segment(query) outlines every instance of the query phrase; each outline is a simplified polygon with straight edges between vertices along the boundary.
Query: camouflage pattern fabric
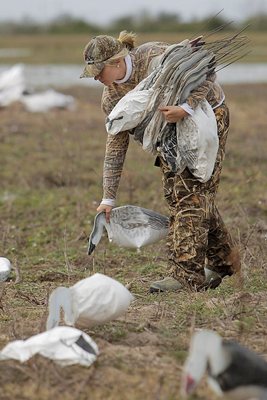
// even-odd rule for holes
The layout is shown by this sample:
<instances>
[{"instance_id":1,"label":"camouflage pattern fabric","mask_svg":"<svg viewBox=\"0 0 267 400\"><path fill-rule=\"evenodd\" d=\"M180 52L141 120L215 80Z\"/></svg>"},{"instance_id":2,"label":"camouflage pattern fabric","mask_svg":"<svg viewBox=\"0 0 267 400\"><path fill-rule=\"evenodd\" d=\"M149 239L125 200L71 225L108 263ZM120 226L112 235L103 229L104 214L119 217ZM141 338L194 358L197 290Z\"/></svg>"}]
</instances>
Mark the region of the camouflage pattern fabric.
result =
<instances>
[{"instance_id":1,"label":"camouflage pattern fabric","mask_svg":"<svg viewBox=\"0 0 267 400\"><path fill-rule=\"evenodd\" d=\"M123 44L117 39L111 36L105 35L100 35L92 38L90 42L86 45L83 53L86 66L80 78L86 78L93 77L97 75L101 72L105 65L105 61L117 54L124 48Z\"/></svg>"},{"instance_id":2,"label":"camouflage pattern fabric","mask_svg":"<svg viewBox=\"0 0 267 400\"><path fill-rule=\"evenodd\" d=\"M175 174L170 170L161 157L159 157L165 198L168 204L170 213L170 228L166 243L167 243L169 264L168 275L176 279L183 284L193 289L203 288L205 279L204 272L205 261L208 260L209 268L225 276L230 275L240 270L240 263L238 251L214 203L219 184L220 176L225 155L225 148L229 127L229 110L224 102L222 105L214 110L218 125L219 147L213 174L208 182L202 183L195 178L187 168L181 175Z\"/></svg>"}]
</instances>

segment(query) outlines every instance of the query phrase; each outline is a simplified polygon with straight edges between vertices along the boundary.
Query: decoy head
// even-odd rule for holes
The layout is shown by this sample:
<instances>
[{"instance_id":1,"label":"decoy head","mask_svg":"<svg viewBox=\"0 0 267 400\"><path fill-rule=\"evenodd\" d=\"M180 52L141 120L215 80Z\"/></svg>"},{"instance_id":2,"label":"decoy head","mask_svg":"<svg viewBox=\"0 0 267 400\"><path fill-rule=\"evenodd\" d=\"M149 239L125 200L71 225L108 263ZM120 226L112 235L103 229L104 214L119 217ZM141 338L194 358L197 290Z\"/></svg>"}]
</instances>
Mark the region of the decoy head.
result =
<instances>
[{"instance_id":1,"label":"decoy head","mask_svg":"<svg viewBox=\"0 0 267 400\"><path fill-rule=\"evenodd\" d=\"M112 132L116 131L116 133L120 132L118 131L120 124L116 122L116 127L114 126L112 131L113 122L118 121L123 120L123 115L121 115L116 118L110 119L108 116L105 121L106 129L109 134L115 134ZM122 122L124 121L120 121Z\"/></svg>"},{"instance_id":2,"label":"decoy head","mask_svg":"<svg viewBox=\"0 0 267 400\"><path fill-rule=\"evenodd\" d=\"M91 240L89 239L88 254L89 255L91 255L94 250L96 246L97 245L93 244Z\"/></svg>"},{"instance_id":3,"label":"decoy head","mask_svg":"<svg viewBox=\"0 0 267 400\"><path fill-rule=\"evenodd\" d=\"M191 341L189 355L184 365L182 383L181 392L183 396L187 396L193 393L197 385L201 379L208 367L213 367L214 372L219 372L214 370L214 361L220 360L222 353L221 351L222 339L217 333L210 331L201 331L195 333Z\"/></svg>"},{"instance_id":4,"label":"decoy head","mask_svg":"<svg viewBox=\"0 0 267 400\"><path fill-rule=\"evenodd\" d=\"M94 222L94 225L93 230L90 235L89 240L88 255L90 255L98 244L99 243L102 236L104 225L107 229L109 233L109 230L110 232L109 225L106 221L106 219L105 212L101 212L96 215Z\"/></svg>"}]
</instances>

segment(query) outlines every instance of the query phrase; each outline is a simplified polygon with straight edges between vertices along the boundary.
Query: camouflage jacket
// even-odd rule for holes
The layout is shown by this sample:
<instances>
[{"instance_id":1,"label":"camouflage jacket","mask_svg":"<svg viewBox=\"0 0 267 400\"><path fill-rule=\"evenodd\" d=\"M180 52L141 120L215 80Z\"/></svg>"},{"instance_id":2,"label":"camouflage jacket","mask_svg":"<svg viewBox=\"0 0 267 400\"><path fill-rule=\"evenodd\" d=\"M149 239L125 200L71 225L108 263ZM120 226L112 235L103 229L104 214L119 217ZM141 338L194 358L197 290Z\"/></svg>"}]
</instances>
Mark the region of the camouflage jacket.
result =
<instances>
[{"instance_id":1,"label":"camouflage jacket","mask_svg":"<svg viewBox=\"0 0 267 400\"><path fill-rule=\"evenodd\" d=\"M101 106L105 115L108 116L111 111L122 97L136 86L140 82L147 77L147 73L149 64L152 59L162 53L170 44L161 42L148 42L133 49L129 52L132 62L133 69L130 78L124 83L119 84L114 83L109 86L104 87ZM116 199L116 196L123 167L129 143L129 131L124 131L114 136L108 135L107 139L103 173L103 187L104 191L103 198L108 199ZM224 94L220 86L216 81L216 75L214 74L191 92L186 101L194 110L198 103L205 97L214 109L222 101Z\"/></svg>"}]
</instances>

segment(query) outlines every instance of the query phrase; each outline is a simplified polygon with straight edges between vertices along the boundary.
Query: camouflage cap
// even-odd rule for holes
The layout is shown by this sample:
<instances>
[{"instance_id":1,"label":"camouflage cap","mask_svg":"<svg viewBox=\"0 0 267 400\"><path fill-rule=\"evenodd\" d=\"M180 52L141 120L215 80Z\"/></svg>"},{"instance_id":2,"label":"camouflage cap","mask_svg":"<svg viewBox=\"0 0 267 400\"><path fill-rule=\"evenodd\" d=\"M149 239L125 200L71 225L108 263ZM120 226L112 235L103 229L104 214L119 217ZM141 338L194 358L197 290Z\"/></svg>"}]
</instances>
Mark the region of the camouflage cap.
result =
<instances>
[{"instance_id":1,"label":"camouflage cap","mask_svg":"<svg viewBox=\"0 0 267 400\"><path fill-rule=\"evenodd\" d=\"M97 75L101 72L104 67L106 61L112 57L120 52L124 47L121 41L111 36L105 35L94 36L86 46L83 52L86 66L80 78L87 77L93 77Z\"/></svg>"}]
</instances>

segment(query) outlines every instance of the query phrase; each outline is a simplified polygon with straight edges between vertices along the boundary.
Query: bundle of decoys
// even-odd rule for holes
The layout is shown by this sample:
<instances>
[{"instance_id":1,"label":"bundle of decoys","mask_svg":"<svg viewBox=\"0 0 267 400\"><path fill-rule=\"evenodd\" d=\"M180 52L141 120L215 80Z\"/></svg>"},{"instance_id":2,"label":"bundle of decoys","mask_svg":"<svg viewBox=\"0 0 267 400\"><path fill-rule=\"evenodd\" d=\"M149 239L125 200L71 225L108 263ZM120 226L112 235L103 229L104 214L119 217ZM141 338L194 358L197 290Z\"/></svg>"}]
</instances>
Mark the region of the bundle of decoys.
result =
<instances>
[{"instance_id":1,"label":"bundle of decoys","mask_svg":"<svg viewBox=\"0 0 267 400\"><path fill-rule=\"evenodd\" d=\"M122 131L130 130L137 142L142 145L143 149L152 154L161 153L173 172L181 173L186 166L203 181L208 180L212 172L218 148L217 131L216 122L210 105L204 100L195 111L194 118L188 118L190 126L183 119L175 124L166 121L158 106L163 105L180 105L184 103L191 91L202 83L214 73L218 71L217 66L224 67L245 56L244 50L250 40L242 33L245 28L214 41L208 43L205 39L213 33L205 36L200 36L193 40L185 40L178 44L170 45L163 53L152 60L149 66L148 76L120 100L106 119L106 129L108 133L114 135ZM198 150L201 134L200 130L204 124L205 128L209 122L211 135L203 151L209 153L210 161L213 166L208 168L212 171L204 174L198 171L201 162Z\"/></svg>"},{"instance_id":2,"label":"bundle of decoys","mask_svg":"<svg viewBox=\"0 0 267 400\"><path fill-rule=\"evenodd\" d=\"M110 215L110 223L106 222L105 212L101 212L96 215L94 222L94 227L89 239L89 243L88 254L90 255L98 244L102 236L104 227L106 228L108 235L109 241L120 247L126 247L139 249L144 246L156 243L160 240L166 238L169 230L169 221L168 217L154 211L140 207L131 205L124 206L113 208Z\"/></svg>"}]
</instances>

